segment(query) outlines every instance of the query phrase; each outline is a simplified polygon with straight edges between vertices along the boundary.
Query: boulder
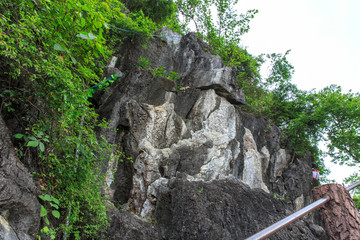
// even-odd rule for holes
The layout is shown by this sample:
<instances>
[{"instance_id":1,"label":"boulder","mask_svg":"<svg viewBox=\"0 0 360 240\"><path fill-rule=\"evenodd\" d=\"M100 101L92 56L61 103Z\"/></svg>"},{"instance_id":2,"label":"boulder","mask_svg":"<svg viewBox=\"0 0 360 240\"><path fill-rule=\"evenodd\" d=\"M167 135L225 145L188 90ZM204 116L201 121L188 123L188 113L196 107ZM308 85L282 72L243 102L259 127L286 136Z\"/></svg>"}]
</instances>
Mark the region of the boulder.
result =
<instances>
[{"instance_id":1,"label":"boulder","mask_svg":"<svg viewBox=\"0 0 360 240\"><path fill-rule=\"evenodd\" d=\"M107 235L103 238L107 239L116 240L120 239L125 240L151 240L158 239L158 232L156 228L152 224L141 218L124 210L124 209L120 210L116 209L112 209L108 211L108 215L111 219L110 226L107 232Z\"/></svg>"},{"instance_id":2,"label":"boulder","mask_svg":"<svg viewBox=\"0 0 360 240\"><path fill-rule=\"evenodd\" d=\"M31 176L28 171L18 159L14 150L14 149L9 132L5 124L0 114L0 197L0 239L8 239L10 240L17 239L21 240L34 239L38 231L40 223L40 204L38 201L36 188Z\"/></svg>"},{"instance_id":3,"label":"boulder","mask_svg":"<svg viewBox=\"0 0 360 240\"><path fill-rule=\"evenodd\" d=\"M266 193L260 189L254 190L250 189L247 185L238 180L233 178L229 179L217 180L210 182L196 181L191 182L186 180L177 178L169 181L169 187L167 191L162 191L158 198L158 202L156 210L156 217L163 239L209 239L213 240L218 239L244 239L252 235L289 214L289 209L284 202L271 197ZM309 229L308 225L302 221L298 221L286 229L280 231L269 239L305 239L319 239Z\"/></svg>"}]
</instances>

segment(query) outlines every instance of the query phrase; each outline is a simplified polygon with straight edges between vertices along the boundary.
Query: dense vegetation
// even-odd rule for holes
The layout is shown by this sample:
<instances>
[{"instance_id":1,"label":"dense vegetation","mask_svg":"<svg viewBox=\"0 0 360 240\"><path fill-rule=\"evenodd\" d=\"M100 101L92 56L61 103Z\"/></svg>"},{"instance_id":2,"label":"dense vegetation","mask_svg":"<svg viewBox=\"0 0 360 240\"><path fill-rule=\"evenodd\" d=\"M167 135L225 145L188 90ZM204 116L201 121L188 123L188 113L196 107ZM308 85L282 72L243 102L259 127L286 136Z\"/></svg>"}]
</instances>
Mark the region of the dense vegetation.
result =
<instances>
[{"instance_id":1,"label":"dense vegetation","mask_svg":"<svg viewBox=\"0 0 360 240\"><path fill-rule=\"evenodd\" d=\"M210 51L221 56L225 63L237 69L239 83L245 92L248 103L243 109L265 117L283 129L285 139L290 139L297 155L302 155L309 151L313 154L320 170L325 171L317 144L322 139L328 143L329 153L337 163L352 165L359 164L360 154L359 138L360 118L360 96L356 93L342 93L340 87L331 86L318 92L301 90L291 83L293 68L286 58L287 54L271 54L254 57L239 45L240 37L249 30L249 23L258 11L250 10L241 15L234 11L237 0L122 0L115 0L2 0L0 4L0 82L1 114L8 119L18 119L18 128L14 138L20 159L32 169L44 193L41 197L43 206L41 213L43 219L41 235L72 237L76 239L93 237L101 233L108 223L104 196L99 191L103 176L99 157L108 162L122 155L104 139L96 136L94 129L98 127L106 127L107 123L98 117L88 100L94 90L90 87L102 82L102 72L116 45L129 38L144 43L148 36L165 24L176 31L187 31L188 23L193 22L200 37L210 44ZM272 63L271 75L265 79L261 78L259 71L261 64L267 59ZM31 157L38 156L34 164L26 161ZM210 5L215 6L216 14L210 12ZM354 175L351 181L360 177ZM115 27L128 31L119 31Z\"/></svg>"},{"instance_id":2,"label":"dense vegetation","mask_svg":"<svg viewBox=\"0 0 360 240\"><path fill-rule=\"evenodd\" d=\"M41 216L43 217L42 233L53 237L62 235L77 238L89 238L106 229L107 220L105 199L99 191L104 173L100 171L101 165L98 159L109 161L116 159L118 154L115 147L108 144L105 139L96 138L94 127L106 127L107 123L98 118L88 99L94 91L90 87L101 82L102 71L112 51L109 47L120 42L111 42L113 38L121 40L128 36L121 32L112 32L107 23L145 35L153 31L159 26L140 11L123 14L128 10L121 2L112 0L105 1L95 0L77 1L73 0L59 1L5 0L0 3L0 18L1 96L1 112L5 118L19 120L15 135L19 157L33 169L43 191ZM26 159L33 158L38 155L36 162L28 163Z\"/></svg>"}]
</instances>

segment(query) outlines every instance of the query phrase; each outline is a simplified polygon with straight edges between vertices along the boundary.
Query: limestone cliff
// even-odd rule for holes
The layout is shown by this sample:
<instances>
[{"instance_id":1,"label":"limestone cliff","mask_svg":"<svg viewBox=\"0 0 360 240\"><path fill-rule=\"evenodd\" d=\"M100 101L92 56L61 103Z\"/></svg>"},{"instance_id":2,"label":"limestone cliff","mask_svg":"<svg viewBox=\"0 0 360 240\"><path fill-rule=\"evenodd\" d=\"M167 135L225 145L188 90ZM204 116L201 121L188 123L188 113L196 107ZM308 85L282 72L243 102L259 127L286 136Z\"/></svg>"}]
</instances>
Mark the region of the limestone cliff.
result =
<instances>
[{"instance_id":1,"label":"limestone cliff","mask_svg":"<svg viewBox=\"0 0 360 240\"><path fill-rule=\"evenodd\" d=\"M94 100L99 114L110 122L110 128L99 133L105 136L110 142L118 145L133 162L127 161L109 165L108 174L111 179L111 168L115 169L114 181L109 183L107 193L115 205L122 204L124 208L153 223L153 228L145 227L148 231L146 235L139 232L135 233L120 224L125 219L120 212L112 211L113 223L109 230L113 239L120 238L120 232L124 239L204 239L242 239L258 231L295 210L311 203L311 156L299 159L281 138L281 130L263 119L241 111L241 105L246 103L244 95L237 85L235 71L223 64L219 57L208 53L206 44L191 33L181 38L156 38L149 41L146 48L131 42L124 44L112 62L110 72L123 72L123 76L110 90ZM287 229L276 234L272 239L321 239L324 234L323 228L315 225L310 215L306 221L299 221ZM139 58L148 58L153 70L164 66L167 72L174 71L180 74L180 78L177 82L161 77L156 77L148 70L141 68L138 63ZM161 34L165 35L180 36L165 28Z\"/></svg>"}]
</instances>

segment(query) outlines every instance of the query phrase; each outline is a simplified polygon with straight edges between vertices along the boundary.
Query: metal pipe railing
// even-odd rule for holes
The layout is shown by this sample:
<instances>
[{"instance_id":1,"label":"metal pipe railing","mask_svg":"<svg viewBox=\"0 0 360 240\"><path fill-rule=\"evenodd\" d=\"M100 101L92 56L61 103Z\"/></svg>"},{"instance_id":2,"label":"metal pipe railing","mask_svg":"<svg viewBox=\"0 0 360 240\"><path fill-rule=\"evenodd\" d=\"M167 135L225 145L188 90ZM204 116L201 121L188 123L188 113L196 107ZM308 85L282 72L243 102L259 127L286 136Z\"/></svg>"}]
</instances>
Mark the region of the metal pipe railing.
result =
<instances>
[{"instance_id":1,"label":"metal pipe railing","mask_svg":"<svg viewBox=\"0 0 360 240\"><path fill-rule=\"evenodd\" d=\"M346 188L347 191L349 191L359 186L360 186L360 181L356 182L353 184L347 187Z\"/></svg>"},{"instance_id":2,"label":"metal pipe railing","mask_svg":"<svg viewBox=\"0 0 360 240\"><path fill-rule=\"evenodd\" d=\"M322 198L309 205L294 213L283 219L268 227L257 233L246 239L247 240L261 240L271 236L280 230L294 222L308 213L314 210L324 204L330 200L330 197L326 196ZM360 181L359 181L345 188L347 189L345 190L349 191L355 188L360 185Z\"/></svg>"}]
</instances>

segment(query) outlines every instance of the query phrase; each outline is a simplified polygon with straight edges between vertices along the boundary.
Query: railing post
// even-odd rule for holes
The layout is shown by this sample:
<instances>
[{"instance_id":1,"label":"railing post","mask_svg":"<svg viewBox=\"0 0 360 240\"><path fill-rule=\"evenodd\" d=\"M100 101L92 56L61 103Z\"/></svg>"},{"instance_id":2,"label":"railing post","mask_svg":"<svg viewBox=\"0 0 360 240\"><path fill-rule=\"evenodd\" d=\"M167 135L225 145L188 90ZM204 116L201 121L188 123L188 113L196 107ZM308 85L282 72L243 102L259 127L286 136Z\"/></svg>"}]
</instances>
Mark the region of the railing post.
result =
<instances>
[{"instance_id":1,"label":"railing post","mask_svg":"<svg viewBox=\"0 0 360 240\"><path fill-rule=\"evenodd\" d=\"M313 189L312 193L315 200L325 195L329 196L331 200L324 206L320 210L320 214L324 223L325 228L329 239L336 239L340 240L351 239L359 239L360 233L360 215L357 209L352 200L351 196L347 190L350 190L358 185L358 182L347 188L339 184L328 184L317 187Z\"/></svg>"},{"instance_id":2,"label":"railing post","mask_svg":"<svg viewBox=\"0 0 360 240\"><path fill-rule=\"evenodd\" d=\"M246 239L247 240L260 240L269 237L285 227L299 219L308 213L323 205L330 200L330 197L326 196L324 196L324 197L316 201L309 205L294 213L283 219L268 227L257 233ZM360 185L360 181L359 181L355 183L346 188L347 192L355 188Z\"/></svg>"}]
</instances>

